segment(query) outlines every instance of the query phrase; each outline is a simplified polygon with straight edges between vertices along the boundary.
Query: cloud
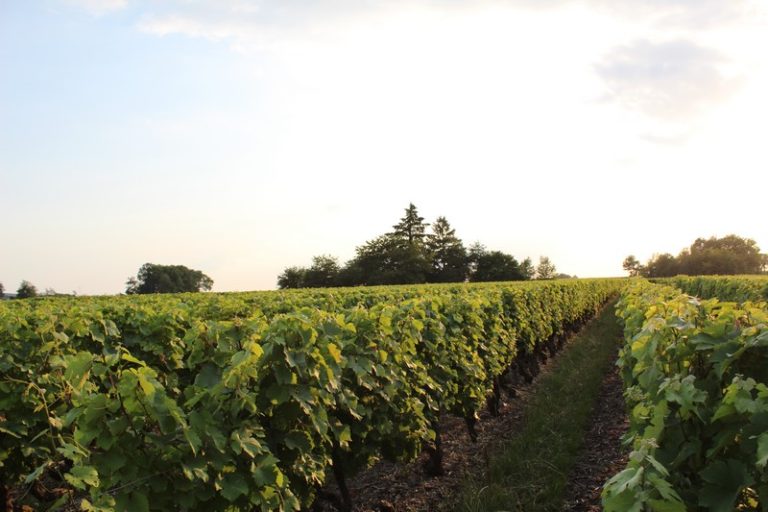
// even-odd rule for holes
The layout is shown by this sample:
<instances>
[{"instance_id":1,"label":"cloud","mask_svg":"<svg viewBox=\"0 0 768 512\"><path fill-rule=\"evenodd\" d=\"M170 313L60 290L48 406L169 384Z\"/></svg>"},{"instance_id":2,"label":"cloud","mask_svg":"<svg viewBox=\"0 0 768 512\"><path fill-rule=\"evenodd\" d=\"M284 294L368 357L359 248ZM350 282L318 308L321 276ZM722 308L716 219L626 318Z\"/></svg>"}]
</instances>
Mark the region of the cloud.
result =
<instances>
[{"instance_id":1,"label":"cloud","mask_svg":"<svg viewBox=\"0 0 768 512\"><path fill-rule=\"evenodd\" d=\"M766 24L766 6L762 0L545 0L487 0L483 3L502 3L509 6L540 10L550 10L576 6L615 18L638 22L656 29L675 29L687 31L700 31L706 29L714 29L748 23ZM458 1L455 3L475 4L484 2Z\"/></svg>"},{"instance_id":2,"label":"cloud","mask_svg":"<svg viewBox=\"0 0 768 512\"><path fill-rule=\"evenodd\" d=\"M344 0L311 2L303 1L290 2L227 0L210 1L204 0L192 3L170 1L152 13L144 16L138 23L138 28L147 33L159 36L179 35L227 43L237 50L259 50L286 39L286 34L295 33L303 37L312 33L308 28L328 20L353 14L366 10Z\"/></svg>"},{"instance_id":3,"label":"cloud","mask_svg":"<svg viewBox=\"0 0 768 512\"><path fill-rule=\"evenodd\" d=\"M490 7L543 10L559 9L572 5L582 5L595 12L644 24L655 29L679 29L696 32L708 28L715 28L745 23L766 23L766 6L754 0L473 0L391 0L379 2L354 0L296 0L289 2L277 0L169 0L162 3L153 4L151 14L146 14L138 26L143 30L156 35L178 34L213 40L228 40L238 47L244 44L265 43L296 29L304 31L327 24L348 21L353 24L376 23L376 16L383 13L401 11L405 9L424 9L436 14ZM128 0L65 0L82 4L123 4Z\"/></svg>"},{"instance_id":4,"label":"cloud","mask_svg":"<svg viewBox=\"0 0 768 512\"><path fill-rule=\"evenodd\" d=\"M690 41L680 40L657 43L646 40L640 40L631 44L615 48L600 62L595 66L595 70L607 87L606 99L628 108L656 118L679 119L702 113L728 98L739 87L739 80L728 76L723 70L729 61L718 52Z\"/></svg>"},{"instance_id":5,"label":"cloud","mask_svg":"<svg viewBox=\"0 0 768 512\"><path fill-rule=\"evenodd\" d=\"M665 134L648 132L640 134L640 139L656 145L669 146L681 146L688 142L691 134L689 133L683 133Z\"/></svg>"},{"instance_id":6,"label":"cloud","mask_svg":"<svg viewBox=\"0 0 768 512\"><path fill-rule=\"evenodd\" d=\"M253 27L246 23L226 20L201 20L192 16L174 15L148 18L140 23L139 27L142 31L159 36L165 36L173 34L180 34L191 37L208 39L214 41L239 38L253 35L252 31Z\"/></svg>"},{"instance_id":7,"label":"cloud","mask_svg":"<svg viewBox=\"0 0 768 512\"><path fill-rule=\"evenodd\" d=\"M634 19L638 17L662 27L672 27L687 28L697 30L732 24L741 21L754 14L760 7L752 0L591 0L590 3L622 16L628 16Z\"/></svg>"},{"instance_id":8,"label":"cloud","mask_svg":"<svg viewBox=\"0 0 768 512\"><path fill-rule=\"evenodd\" d=\"M128 0L65 0L66 3L86 10L94 15L101 15L122 9L128 6Z\"/></svg>"}]
</instances>

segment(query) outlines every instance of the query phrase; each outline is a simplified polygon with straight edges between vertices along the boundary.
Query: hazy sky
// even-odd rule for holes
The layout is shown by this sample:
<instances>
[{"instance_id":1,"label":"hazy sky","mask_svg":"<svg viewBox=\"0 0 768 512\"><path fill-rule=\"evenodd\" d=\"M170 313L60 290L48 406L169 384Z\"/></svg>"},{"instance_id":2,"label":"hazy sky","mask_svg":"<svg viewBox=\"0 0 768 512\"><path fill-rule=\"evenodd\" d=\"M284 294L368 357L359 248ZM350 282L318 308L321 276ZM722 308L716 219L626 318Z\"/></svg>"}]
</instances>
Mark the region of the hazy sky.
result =
<instances>
[{"instance_id":1,"label":"hazy sky","mask_svg":"<svg viewBox=\"0 0 768 512\"><path fill-rule=\"evenodd\" d=\"M309 265L312 255L331 254L347 261L358 245L391 229L411 201L428 220L445 215L466 243L478 242L521 258L548 255L560 271L584 277L622 275L621 260L632 252L643 262L655 252L677 252L696 238L733 233L754 239L768 252L768 139L768 9L746 0L163 0L0 0L0 281L12 292L22 279L63 292L118 293L143 263L183 264L212 276L217 291L274 288L277 274L288 265Z\"/></svg>"}]
</instances>

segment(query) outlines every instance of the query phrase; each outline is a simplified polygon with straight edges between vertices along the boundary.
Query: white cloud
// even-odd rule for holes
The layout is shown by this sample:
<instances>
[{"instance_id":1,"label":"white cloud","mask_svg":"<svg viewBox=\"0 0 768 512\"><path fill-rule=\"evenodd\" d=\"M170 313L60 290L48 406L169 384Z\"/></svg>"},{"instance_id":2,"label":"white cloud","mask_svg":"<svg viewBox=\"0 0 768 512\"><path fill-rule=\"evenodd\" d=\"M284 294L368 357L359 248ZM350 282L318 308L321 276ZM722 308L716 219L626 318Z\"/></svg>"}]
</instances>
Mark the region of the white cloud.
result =
<instances>
[{"instance_id":1,"label":"white cloud","mask_svg":"<svg viewBox=\"0 0 768 512\"><path fill-rule=\"evenodd\" d=\"M729 76L725 71L729 60L716 51L685 40L670 41L657 43L646 40L640 40L631 44L615 48L595 67L596 72L604 81L607 88L607 98L628 108L657 118L678 119L702 113L728 98L737 90L740 82L738 78Z\"/></svg>"},{"instance_id":2,"label":"white cloud","mask_svg":"<svg viewBox=\"0 0 768 512\"><path fill-rule=\"evenodd\" d=\"M666 134L654 132L640 134L640 138L645 141L655 144L666 146L678 146L687 142L689 137L689 133L678 133Z\"/></svg>"},{"instance_id":3,"label":"white cloud","mask_svg":"<svg viewBox=\"0 0 768 512\"><path fill-rule=\"evenodd\" d=\"M101 15L120 10L128 6L128 0L65 0L66 3L86 10L92 14L97 15Z\"/></svg>"},{"instance_id":4,"label":"white cloud","mask_svg":"<svg viewBox=\"0 0 768 512\"><path fill-rule=\"evenodd\" d=\"M159 36L183 35L187 37L227 43L235 50L242 51L262 50L285 43L288 39L305 38L310 31L309 27L322 23L333 17L334 10L324 11L320 1L317 5L300 2L288 5L277 2L248 2L237 0L223 0L214 2L204 1L192 3L169 2L142 17L137 24L140 31Z\"/></svg>"},{"instance_id":5,"label":"white cloud","mask_svg":"<svg viewBox=\"0 0 768 512\"><path fill-rule=\"evenodd\" d=\"M658 26L670 28L674 27L698 30L727 25L743 21L758 11L758 4L751 0L591 0L591 3L619 15L642 19Z\"/></svg>"},{"instance_id":6,"label":"white cloud","mask_svg":"<svg viewBox=\"0 0 768 512\"><path fill-rule=\"evenodd\" d=\"M740 25L768 25L768 12L765 5L755 0L548 0L455 0L449 1L427 0L391 0L384 2L349 0L298 0L290 2L270 0L170 0L161 4L154 4L152 10L139 22L139 27L146 32L158 35L178 34L219 41L228 40L234 48L262 48L285 39L286 34L312 36L313 32L331 26L370 25L375 27L383 15L420 10L430 12L436 18L454 13L465 13L486 9L553 11L565 9L586 9L595 14L646 28L652 32L664 31L688 34ZM126 0L69 0L84 3L123 4Z\"/></svg>"},{"instance_id":7,"label":"white cloud","mask_svg":"<svg viewBox=\"0 0 768 512\"><path fill-rule=\"evenodd\" d=\"M187 36L209 39L214 41L241 37L249 33L249 26L233 21L218 21L214 22L194 18L190 16L174 15L148 18L140 23L139 28L145 32L160 36L165 36L173 34L181 34Z\"/></svg>"}]
</instances>

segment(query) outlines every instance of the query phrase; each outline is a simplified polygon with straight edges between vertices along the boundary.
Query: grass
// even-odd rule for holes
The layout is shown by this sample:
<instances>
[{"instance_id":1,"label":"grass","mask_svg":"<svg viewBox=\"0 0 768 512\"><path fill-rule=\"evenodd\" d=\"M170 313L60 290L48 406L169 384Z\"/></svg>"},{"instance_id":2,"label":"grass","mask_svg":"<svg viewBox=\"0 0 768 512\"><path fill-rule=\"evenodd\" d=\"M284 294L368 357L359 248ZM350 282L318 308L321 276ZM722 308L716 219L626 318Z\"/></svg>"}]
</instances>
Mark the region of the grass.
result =
<instances>
[{"instance_id":1,"label":"grass","mask_svg":"<svg viewBox=\"0 0 768 512\"><path fill-rule=\"evenodd\" d=\"M471 475L465 483L457 501L457 510L465 512L495 511L561 511L570 472L578 457L602 380L613 364L622 333L611 303L567 345L555 360L552 371L540 376L523 411L524 424L521 432L495 450L482 474Z\"/></svg>"}]
</instances>

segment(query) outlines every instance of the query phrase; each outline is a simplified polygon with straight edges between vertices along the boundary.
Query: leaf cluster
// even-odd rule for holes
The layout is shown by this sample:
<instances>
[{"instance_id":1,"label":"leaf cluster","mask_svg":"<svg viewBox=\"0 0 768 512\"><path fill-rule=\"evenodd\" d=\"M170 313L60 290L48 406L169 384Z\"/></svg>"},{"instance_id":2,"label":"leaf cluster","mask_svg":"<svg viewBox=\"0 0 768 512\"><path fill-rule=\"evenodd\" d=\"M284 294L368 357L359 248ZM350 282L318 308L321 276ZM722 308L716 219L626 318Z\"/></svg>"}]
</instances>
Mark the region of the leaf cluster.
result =
<instances>
[{"instance_id":1,"label":"leaf cluster","mask_svg":"<svg viewBox=\"0 0 768 512\"><path fill-rule=\"evenodd\" d=\"M603 503L606 511L646 510L697 511L768 510L768 353L768 308L765 302L722 302L716 298L704 299L684 294L677 288L640 281L627 291L617 305L617 314L624 320L626 343L620 354L619 365L622 370L631 422L628 438L634 448L628 466L607 483L603 492ZM723 297L739 288L720 279L686 281L701 292L707 284L710 291L723 290Z\"/></svg>"}]
</instances>

